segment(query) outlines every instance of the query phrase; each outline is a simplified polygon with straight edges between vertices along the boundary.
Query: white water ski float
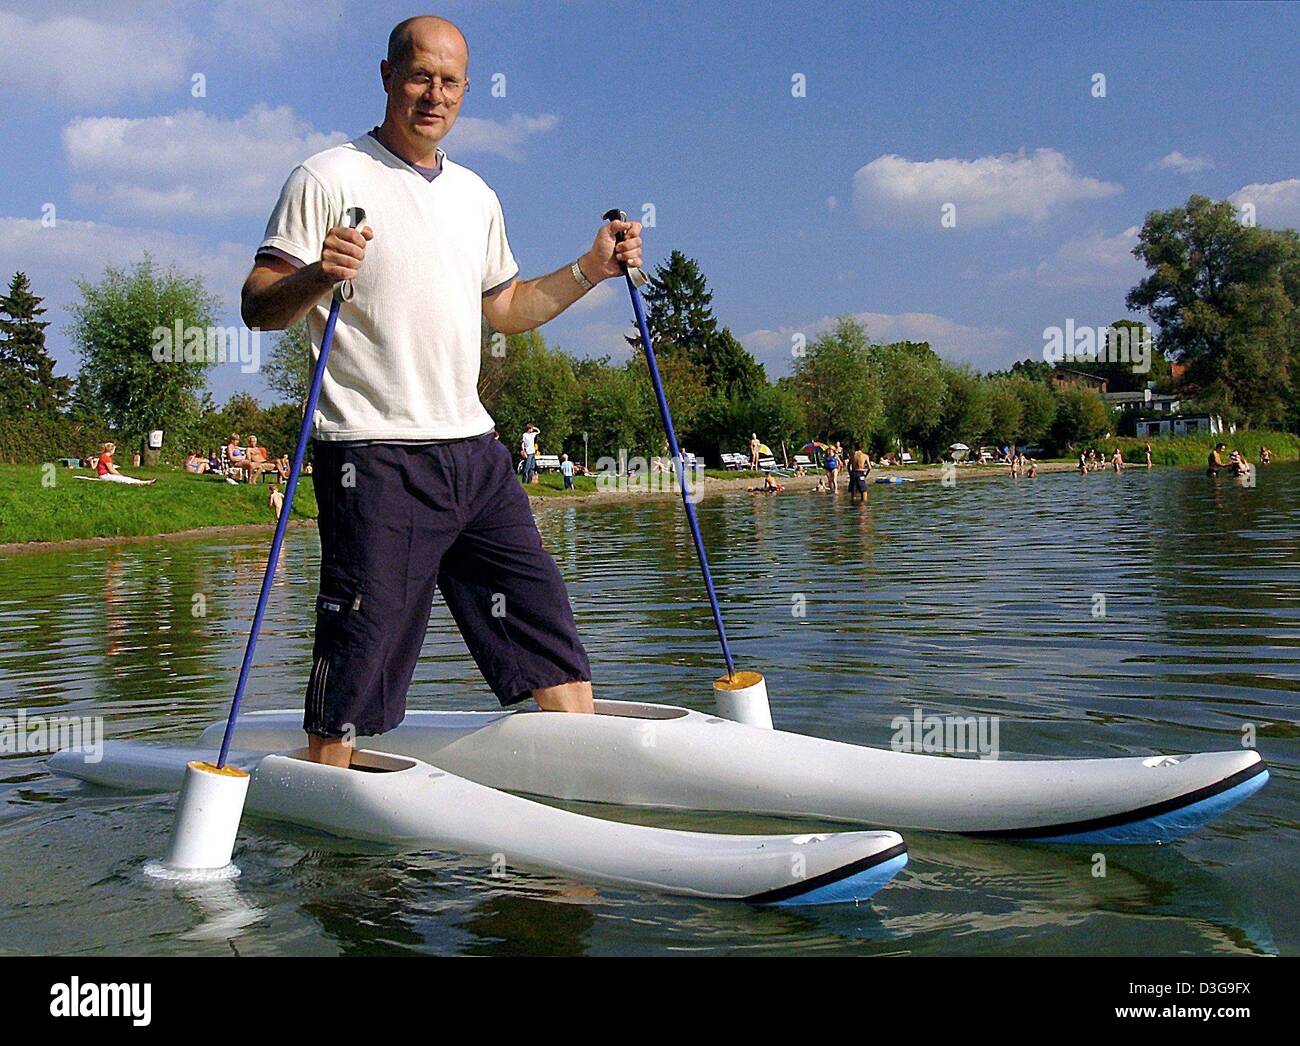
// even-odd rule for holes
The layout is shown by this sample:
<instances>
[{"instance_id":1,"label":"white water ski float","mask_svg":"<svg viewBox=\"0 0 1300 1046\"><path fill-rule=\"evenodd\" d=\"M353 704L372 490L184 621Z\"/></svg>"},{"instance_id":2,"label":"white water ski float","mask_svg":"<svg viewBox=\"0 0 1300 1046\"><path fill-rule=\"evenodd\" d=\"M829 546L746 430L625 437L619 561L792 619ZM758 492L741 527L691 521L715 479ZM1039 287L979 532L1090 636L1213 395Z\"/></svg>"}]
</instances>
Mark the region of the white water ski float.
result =
<instances>
[{"instance_id":1,"label":"white water ski float","mask_svg":"<svg viewBox=\"0 0 1300 1046\"><path fill-rule=\"evenodd\" d=\"M904 841L894 831L791 835L726 835L667 830L598 819L551 807L466 780L413 757L358 749L352 770L323 766L301 758L302 752L231 751L227 764L250 772L246 812L271 820L303 826L344 838L483 856L486 867L498 853L512 866L557 872L578 879L675 894L737 900L756 904L803 905L866 900L908 863ZM105 744L101 761L91 763L75 750L55 753L48 762L53 771L104 786L137 791L178 791L190 760L213 762L217 746L189 748L110 740Z\"/></svg>"},{"instance_id":2,"label":"white water ski float","mask_svg":"<svg viewBox=\"0 0 1300 1046\"><path fill-rule=\"evenodd\" d=\"M468 712L410 711L399 728L366 742L375 749L432 761L448 771L490 787L550 798L658 808L740 812L1054 842L1152 843L1174 840L1247 798L1268 780L1260 755L1250 750L1184 755L1090 759L988 761L894 752L743 725L680 707L597 700L597 716L520 711ZM275 751L303 744L301 710L246 713L238 725L235 742L242 749ZM215 745L224 724L206 729L201 741Z\"/></svg>"}]
</instances>

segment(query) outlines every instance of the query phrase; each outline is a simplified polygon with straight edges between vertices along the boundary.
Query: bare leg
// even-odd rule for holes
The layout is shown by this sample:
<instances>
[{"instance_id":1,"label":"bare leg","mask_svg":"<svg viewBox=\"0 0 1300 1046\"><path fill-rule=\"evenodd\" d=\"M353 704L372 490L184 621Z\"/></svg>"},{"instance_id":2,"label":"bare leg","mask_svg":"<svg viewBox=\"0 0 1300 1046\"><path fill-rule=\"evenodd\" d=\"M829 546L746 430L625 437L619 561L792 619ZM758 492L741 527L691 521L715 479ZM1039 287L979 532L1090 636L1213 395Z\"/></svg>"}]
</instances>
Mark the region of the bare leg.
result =
<instances>
[{"instance_id":1,"label":"bare leg","mask_svg":"<svg viewBox=\"0 0 1300 1046\"><path fill-rule=\"evenodd\" d=\"M322 764L344 768L349 768L351 764L353 745L351 741L344 738L328 738L308 733L308 751L310 760Z\"/></svg>"},{"instance_id":2,"label":"bare leg","mask_svg":"<svg viewBox=\"0 0 1300 1046\"><path fill-rule=\"evenodd\" d=\"M540 709L546 711L569 712L595 714L592 692L592 685L590 681L575 681L551 687L534 689L533 696Z\"/></svg>"}]
</instances>

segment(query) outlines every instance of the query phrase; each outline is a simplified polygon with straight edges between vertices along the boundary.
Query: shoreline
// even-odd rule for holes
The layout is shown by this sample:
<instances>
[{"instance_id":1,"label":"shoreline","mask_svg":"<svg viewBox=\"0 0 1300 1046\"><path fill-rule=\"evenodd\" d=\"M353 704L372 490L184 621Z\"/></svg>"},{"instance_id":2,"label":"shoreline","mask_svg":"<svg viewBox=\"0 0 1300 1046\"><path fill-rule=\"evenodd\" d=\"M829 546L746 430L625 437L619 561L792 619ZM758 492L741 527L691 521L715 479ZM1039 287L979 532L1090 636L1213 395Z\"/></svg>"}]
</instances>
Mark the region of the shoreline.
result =
<instances>
[{"instance_id":1,"label":"shoreline","mask_svg":"<svg viewBox=\"0 0 1300 1046\"><path fill-rule=\"evenodd\" d=\"M110 535L42 541L0 543L0 555L99 547L122 544L135 544L163 539L180 539L202 537L216 533L239 536L274 530L274 521L208 526L143 535ZM632 502L681 499L675 484L663 489L598 491L583 495L528 496L535 515L571 507L595 507ZM909 468L872 470L870 479L901 477L918 482L935 482L943 477L941 466L913 466ZM762 483L755 477L723 479L707 477L701 499L738 493ZM781 480L785 493L811 493L816 486L821 474L785 477ZM1005 466L966 466L958 473L963 479L1008 476ZM1070 462L1039 463L1039 473L1075 471L1077 467ZM314 519L290 519L289 528L315 527ZM847 496L846 485L841 483L841 492Z\"/></svg>"},{"instance_id":2,"label":"shoreline","mask_svg":"<svg viewBox=\"0 0 1300 1046\"><path fill-rule=\"evenodd\" d=\"M599 491L579 497L547 496L530 496L530 502L536 514L549 509L579 505L624 503L630 500L641 501L670 499L679 500L680 494L675 484L663 490L633 490ZM896 477L918 482L935 482L943 479L943 466L913 466L905 468L871 469L868 482L874 487L876 479ZM721 495L746 491L762 482L754 477L731 479L708 477L700 500ZM1005 466L972 466L961 467L958 475L963 479L976 478L1009 477ZM786 477L780 480L786 492L813 492L821 473L803 476ZM1077 471L1077 466L1069 461L1038 462L1038 473ZM847 480L842 472L839 488L841 494L847 495ZM1128 468L1146 468L1129 464Z\"/></svg>"}]
</instances>

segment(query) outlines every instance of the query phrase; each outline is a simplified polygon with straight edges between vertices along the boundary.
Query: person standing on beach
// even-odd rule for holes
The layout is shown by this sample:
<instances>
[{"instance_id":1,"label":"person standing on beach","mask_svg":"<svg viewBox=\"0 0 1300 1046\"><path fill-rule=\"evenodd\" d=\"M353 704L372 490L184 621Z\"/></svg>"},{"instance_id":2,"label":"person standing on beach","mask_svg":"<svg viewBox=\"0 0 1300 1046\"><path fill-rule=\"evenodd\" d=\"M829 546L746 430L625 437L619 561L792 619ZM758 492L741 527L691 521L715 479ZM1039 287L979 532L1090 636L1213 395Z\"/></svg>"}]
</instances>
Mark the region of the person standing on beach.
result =
<instances>
[{"instance_id":1,"label":"person standing on beach","mask_svg":"<svg viewBox=\"0 0 1300 1046\"><path fill-rule=\"evenodd\" d=\"M561 460L560 470L563 477L563 486L566 490L574 488L574 466L567 454L563 454Z\"/></svg>"},{"instance_id":2,"label":"person standing on beach","mask_svg":"<svg viewBox=\"0 0 1300 1046\"><path fill-rule=\"evenodd\" d=\"M837 455L836 447L832 446L827 448L824 464L829 490L833 493L837 493L837 479L840 466L840 461Z\"/></svg>"},{"instance_id":3,"label":"person standing on beach","mask_svg":"<svg viewBox=\"0 0 1300 1046\"><path fill-rule=\"evenodd\" d=\"M594 714L591 672L562 576L543 546L511 452L493 437L494 422L478 398L481 322L506 335L532 330L563 312L597 284L642 264L640 223L619 220L601 225L589 249L547 276L521 280L497 195L478 175L450 159L438 145L455 124L469 85L467 41L449 20L422 15L395 26L379 69L386 98L383 122L369 133L311 156L292 172L281 193L243 291L242 319L251 327L282 330L306 317L317 353L335 285L351 280L355 295L342 305L321 389L313 447L321 556L314 645L304 704L310 759L342 767L351 765L352 737L385 733L401 723L436 589L440 591L480 670L503 706L533 698L544 711ZM344 214L356 205L368 212L365 229L347 227Z\"/></svg>"},{"instance_id":4,"label":"person standing on beach","mask_svg":"<svg viewBox=\"0 0 1300 1046\"><path fill-rule=\"evenodd\" d=\"M527 424L521 437L521 456L523 460L523 483L532 484L536 471L537 440L540 430L532 424Z\"/></svg>"},{"instance_id":5,"label":"person standing on beach","mask_svg":"<svg viewBox=\"0 0 1300 1046\"><path fill-rule=\"evenodd\" d=\"M1145 466L1149 469L1153 467L1153 456L1151 443L1149 441L1144 444Z\"/></svg>"},{"instance_id":6,"label":"person standing on beach","mask_svg":"<svg viewBox=\"0 0 1300 1046\"><path fill-rule=\"evenodd\" d=\"M756 434L757 433L753 433L749 442L750 458L750 464L751 470L757 471L759 468L761 443Z\"/></svg>"}]
</instances>

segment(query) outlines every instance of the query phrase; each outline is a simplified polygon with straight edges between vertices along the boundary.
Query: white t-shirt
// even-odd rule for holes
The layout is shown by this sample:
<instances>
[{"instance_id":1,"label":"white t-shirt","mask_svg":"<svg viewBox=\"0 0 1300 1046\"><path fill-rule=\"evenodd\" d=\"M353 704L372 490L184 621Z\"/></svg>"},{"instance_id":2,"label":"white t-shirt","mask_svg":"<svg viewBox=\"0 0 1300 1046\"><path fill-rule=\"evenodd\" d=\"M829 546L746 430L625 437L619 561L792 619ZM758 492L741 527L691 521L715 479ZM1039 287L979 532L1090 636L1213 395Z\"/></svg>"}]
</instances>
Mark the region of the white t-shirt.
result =
<instances>
[{"instance_id":1,"label":"white t-shirt","mask_svg":"<svg viewBox=\"0 0 1300 1046\"><path fill-rule=\"evenodd\" d=\"M525 455L531 455L535 453L536 440L539 433L535 431L525 431L522 435L522 440L521 445Z\"/></svg>"},{"instance_id":2,"label":"white t-shirt","mask_svg":"<svg viewBox=\"0 0 1300 1046\"><path fill-rule=\"evenodd\" d=\"M493 430L493 420L478 399L482 295L508 284L519 272L507 240L500 200L477 174L443 157L441 172L431 181L368 135L313 155L290 174L269 222L261 248L308 264L319 260L326 232L341 222L347 207L362 206L373 233L350 300L341 307L315 418L315 438L326 440L425 440L465 438ZM316 359L331 299L327 295L306 314Z\"/></svg>"}]
</instances>

